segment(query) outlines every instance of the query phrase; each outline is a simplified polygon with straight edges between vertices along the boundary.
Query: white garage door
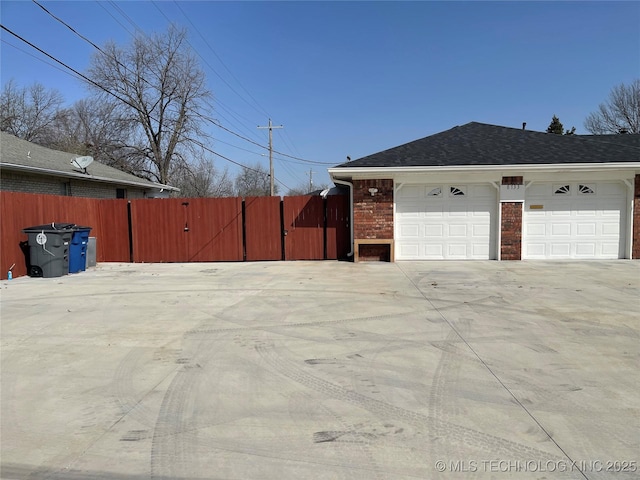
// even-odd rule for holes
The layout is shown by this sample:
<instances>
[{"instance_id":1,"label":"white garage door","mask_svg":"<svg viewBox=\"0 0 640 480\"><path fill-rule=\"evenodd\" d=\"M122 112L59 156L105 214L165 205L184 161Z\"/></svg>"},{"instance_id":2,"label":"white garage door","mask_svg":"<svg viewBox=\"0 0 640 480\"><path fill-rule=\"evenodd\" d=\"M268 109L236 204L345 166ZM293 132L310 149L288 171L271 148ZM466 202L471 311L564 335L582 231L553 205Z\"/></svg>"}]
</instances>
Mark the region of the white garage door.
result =
<instances>
[{"instance_id":1,"label":"white garage door","mask_svg":"<svg viewBox=\"0 0 640 480\"><path fill-rule=\"evenodd\" d=\"M523 258L536 259L572 258L585 259L615 259L624 257L625 189L621 183L613 182L590 183L586 182L562 182L560 183L534 183L527 188L525 197L523 235Z\"/></svg>"},{"instance_id":2,"label":"white garage door","mask_svg":"<svg viewBox=\"0 0 640 480\"><path fill-rule=\"evenodd\" d=\"M449 259L490 259L495 257L496 190L492 185L464 184L437 184L433 185L403 185L396 194L396 206L395 255L398 260Z\"/></svg>"}]
</instances>

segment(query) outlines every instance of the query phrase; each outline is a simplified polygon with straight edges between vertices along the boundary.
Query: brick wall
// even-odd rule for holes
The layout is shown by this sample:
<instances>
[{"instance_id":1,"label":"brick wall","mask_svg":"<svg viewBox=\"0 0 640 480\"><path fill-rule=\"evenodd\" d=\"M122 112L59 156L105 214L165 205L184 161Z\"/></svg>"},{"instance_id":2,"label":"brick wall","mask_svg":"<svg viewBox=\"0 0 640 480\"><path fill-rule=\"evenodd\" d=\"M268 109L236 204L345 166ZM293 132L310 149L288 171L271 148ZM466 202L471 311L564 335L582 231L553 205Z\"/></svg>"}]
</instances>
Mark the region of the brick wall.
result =
<instances>
[{"instance_id":1,"label":"brick wall","mask_svg":"<svg viewBox=\"0 0 640 480\"><path fill-rule=\"evenodd\" d=\"M522 240L523 202L503 202L501 205L501 233L500 258L503 260L521 260ZM523 176L517 177L502 177L502 185L523 185Z\"/></svg>"},{"instance_id":2,"label":"brick wall","mask_svg":"<svg viewBox=\"0 0 640 480\"><path fill-rule=\"evenodd\" d=\"M357 239L394 239L393 212L393 191L394 185L392 179L383 179L379 180L353 180L353 197L354 237ZM376 187L378 191L372 196L368 189Z\"/></svg>"},{"instance_id":3,"label":"brick wall","mask_svg":"<svg viewBox=\"0 0 640 480\"><path fill-rule=\"evenodd\" d=\"M640 259L640 175L635 175L635 182L633 206L633 221L632 259Z\"/></svg>"},{"instance_id":4,"label":"brick wall","mask_svg":"<svg viewBox=\"0 0 640 480\"><path fill-rule=\"evenodd\" d=\"M33 193L109 199L110 198L116 198L116 191L118 186L114 184L109 184L50 176L34 175L25 174L21 173L9 172L2 170L0 178L0 188L1 190L25 193ZM145 198L144 189L132 187L126 187L127 198Z\"/></svg>"}]
</instances>

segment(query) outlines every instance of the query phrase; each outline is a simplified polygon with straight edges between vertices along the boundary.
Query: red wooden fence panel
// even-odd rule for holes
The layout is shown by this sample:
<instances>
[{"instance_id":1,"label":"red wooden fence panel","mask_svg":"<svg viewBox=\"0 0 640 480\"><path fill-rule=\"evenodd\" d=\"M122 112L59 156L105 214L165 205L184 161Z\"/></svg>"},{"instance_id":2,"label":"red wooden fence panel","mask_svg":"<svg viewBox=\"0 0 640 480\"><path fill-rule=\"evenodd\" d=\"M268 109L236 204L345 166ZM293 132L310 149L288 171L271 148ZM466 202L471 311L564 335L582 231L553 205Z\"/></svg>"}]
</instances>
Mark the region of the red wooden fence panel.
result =
<instances>
[{"instance_id":1,"label":"red wooden fence panel","mask_svg":"<svg viewBox=\"0 0 640 480\"><path fill-rule=\"evenodd\" d=\"M245 198L245 235L246 257L246 261L275 260L282 260L282 246L280 212L280 205L281 201L279 197L249 197Z\"/></svg>"},{"instance_id":2,"label":"red wooden fence panel","mask_svg":"<svg viewBox=\"0 0 640 480\"><path fill-rule=\"evenodd\" d=\"M242 215L240 198L179 198L177 199L140 199L131 201L132 230L134 258L134 262L187 262L210 261L241 261L243 257L242 252Z\"/></svg>"},{"instance_id":3,"label":"red wooden fence panel","mask_svg":"<svg viewBox=\"0 0 640 480\"><path fill-rule=\"evenodd\" d=\"M187 219L186 207L182 205L182 199L136 199L130 201L131 208L133 251L133 262L183 262L187 260L186 234L184 230Z\"/></svg>"},{"instance_id":4,"label":"red wooden fence panel","mask_svg":"<svg viewBox=\"0 0 640 480\"><path fill-rule=\"evenodd\" d=\"M350 240L349 197L346 195L329 195L326 200L327 229L326 230L326 243L327 259L341 259L346 258L351 249Z\"/></svg>"},{"instance_id":5,"label":"red wooden fence panel","mask_svg":"<svg viewBox=\"0 0 640 480\"><path fill-rule=\"evenodd\" d=\"M96 199L20 193L0 191L0 278L6 278L9 267L15 263L12 274L19 276L26 274L26 260L20 244L28 239L21 229L31 226L48 223L71 223L92 227L90 236L97 237L97 262L113 261L126 262L130 260L129 241L128 202L131 206L132 231L134 262L147 262L243 261L242 202L241 198L144 199L128 201L121 199ZM325 251L323 198L318 197L299 196L283 198L284 229L288 232L285 238L285 256L286 260L323 259ZM282 256L280 201L279 197L248 197L245 202L245 243L247 260L280 260ZM343 258L349 250L348 198L344 196L331 196L326 199L327 211L326 251L328 259Z\"/></svg>"},{"instance_id":6,"label":"red wooden fence panel","mask_svg":"<svg viewBox=\"0 0 640 480\"><path fill-rule=\"evenodd\" d=\"M186 207L189 231L187 235L188 239L187 262L221 261L243 261L242 236L242 199L238 197L233 198L202 198L186 199L190 204Z\"/></svg>"},{"instance_id":7,"label":"red wooden fence panel","mask_svg":"<svg viewBox=\"0 0 640 480\"><path fill-rule=\"evenodd\" d=\"M129 241L128 210L128 201L125 199L103 199L98 201L99 219L97 223L87 225L94 227L89 236L95 236L97 249L96 258L98 262L130 262Z\"/></svg>"},{"instance_id":8,"label":"red wooden fence panel","mask_svg":"<svg viewBox=\"0 0 640 480\"><path fill-rule=\"evenodd\" d=\"M14 277L27 275L26 259L20 244L27 241L27 236L21 232L23 228L52 221L51 217L43 220L41 196L37 195L2 191L0 195L0 234L1 238L0 253L0 275L2 279L6 279L9 268L14 264L12 271Z\"/></svg>"},{"instance_id":9,"label":"red wooden fence panel","mask_svg":"<svg viewBox=\"0 0 640 480\"><path fill-rule=\"evenodd\" d=\"M17 264L13 269L14 277L26 275L26 257L19 243L27 241L27 235L22 233L22 229L36 225L52 223L73 223L78 225L92 227L90 236L97 237L97 261L128 261L128 234L126 202L120 204L119 210L106 206L108 201L98 199L22 193L2 191L0 195L0 210L2 219L0 223L0 243L1 251L0 260L1 278L7 278L7 272L13 263ZM105 225L102 214L105 209L110 211L110 221Z\"/></svg>"},{"instance_id":10,"label":"red wooden fence panel","mask_svg":"<svg viewBox=\"0 0 640 480\"><path fill-rule=\"evenodd\" d=\"M324 238L323 230L324 222L323 199L318 196L293 196L284 198L284 228L287 232L285 239L285 260L324 260Z\"/></svg>"}]
</instances>

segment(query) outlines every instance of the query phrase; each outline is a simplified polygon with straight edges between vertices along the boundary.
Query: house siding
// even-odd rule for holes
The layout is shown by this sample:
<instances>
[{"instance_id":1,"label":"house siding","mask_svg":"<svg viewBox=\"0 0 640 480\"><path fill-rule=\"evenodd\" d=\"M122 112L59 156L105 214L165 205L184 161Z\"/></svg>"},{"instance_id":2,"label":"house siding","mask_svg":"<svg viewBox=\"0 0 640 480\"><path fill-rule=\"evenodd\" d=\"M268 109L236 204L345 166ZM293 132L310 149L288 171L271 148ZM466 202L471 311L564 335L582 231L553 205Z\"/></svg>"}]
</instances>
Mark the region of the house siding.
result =
<instances>
[{"instance_id":1,"label":"house siding","mask_svg":"<svg viewBox=\"0 0 640 480\"><path fill-rule=\"evenodd\" d=\"M393 215L394 201L394 183L392 179L379 179L375 180L353 180L353 201L354 239L394 239L394 219ZM370 187L379 190L373 195L369 192Z\"/></svg>"},{"instance_id":2,"label":"house siding","mask_svg":"<svg viewBox=\"0 0 640 480\"><path fill-rule=\"evenodd\" d=\"M0 177L0 190L27 193L33 193L107 199L116 198L116 192L118 188L125 188L127 192L127 198L145 198L145 190L140 188L123 186L119 185L49 176L23 174L23 173L8 172L3 170Z\"/></svg>"}]
</instances>

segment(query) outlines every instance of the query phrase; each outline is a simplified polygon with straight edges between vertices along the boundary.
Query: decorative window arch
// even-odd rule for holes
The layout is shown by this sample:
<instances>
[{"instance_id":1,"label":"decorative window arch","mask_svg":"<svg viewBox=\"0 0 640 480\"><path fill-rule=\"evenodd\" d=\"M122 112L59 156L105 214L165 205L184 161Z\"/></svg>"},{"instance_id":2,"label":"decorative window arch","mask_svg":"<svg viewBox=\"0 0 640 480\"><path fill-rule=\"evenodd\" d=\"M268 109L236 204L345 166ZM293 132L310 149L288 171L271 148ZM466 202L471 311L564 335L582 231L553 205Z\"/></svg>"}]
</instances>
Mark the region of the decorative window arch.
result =
<instances>
[{"instance_id":1,"label":"decorative window arch","mask_svg":"<svg viewBox=\"0 0 640 480\"><path fill-rule=\"evenodd\" d=\"M462 196L466 195L466 188L463 186L452 186L454 185L450 186L450 196Z\"/></svg>"},{"instance_id":2,"label":"decorative window arch","mask_svg":"<svg viewBox=\"0 0 640 480\"><path fill-rule=\"evenodd\" d=\"M594 190L596 189L595 184L579 184L578 189L578 194L583 195L595 195L596 191Z\"/></svg>"}]
</instances>

